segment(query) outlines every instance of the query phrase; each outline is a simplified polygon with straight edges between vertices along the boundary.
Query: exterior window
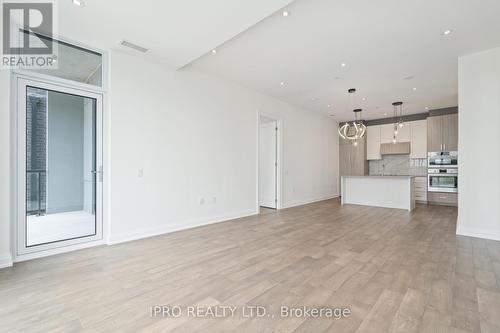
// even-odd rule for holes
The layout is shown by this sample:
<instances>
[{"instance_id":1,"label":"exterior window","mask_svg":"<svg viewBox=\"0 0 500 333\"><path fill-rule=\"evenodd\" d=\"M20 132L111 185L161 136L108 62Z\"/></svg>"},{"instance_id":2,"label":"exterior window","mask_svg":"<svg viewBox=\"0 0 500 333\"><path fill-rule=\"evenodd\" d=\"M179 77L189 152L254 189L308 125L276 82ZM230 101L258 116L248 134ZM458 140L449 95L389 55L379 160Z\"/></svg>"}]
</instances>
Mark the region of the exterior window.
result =
<instances>
[{"instance_id":1,"label":"exterior window","mask_svg":"<svg viewBox=\"0 0 500 333\"><path fill-rule=\"evenodd\" d=\"M56 60L58 68L50 69L30 68L29 71L66 79L99 87L103 87L103 74L102 67L103 63L102 54L97 52L37 34L37 38L48 40L54 44L54 49L58 49ZM22 32L26 34L31 32Z\"/></svg>"}]
</instances>

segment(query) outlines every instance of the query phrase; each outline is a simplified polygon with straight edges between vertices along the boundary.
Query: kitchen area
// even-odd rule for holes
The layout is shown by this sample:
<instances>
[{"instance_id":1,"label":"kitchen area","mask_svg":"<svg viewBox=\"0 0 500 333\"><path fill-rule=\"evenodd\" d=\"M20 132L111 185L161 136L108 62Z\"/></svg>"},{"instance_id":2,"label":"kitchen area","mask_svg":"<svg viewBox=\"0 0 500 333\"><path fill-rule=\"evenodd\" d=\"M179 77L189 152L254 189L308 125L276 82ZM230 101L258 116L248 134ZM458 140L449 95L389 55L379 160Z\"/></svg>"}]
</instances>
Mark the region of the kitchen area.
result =
<instances>
[{"instance_id":1,"label":"kitchen area","mask_svg":"<svg viewBox=\"0 0 500 333\"><path fill-rule=\"evenodd\" d=\"M354 126L346 126L350 129L364 128L362 135L350 135L347 131L343 134L340 130L339 146L342 204L352 204L403 209L411 211L419 204L458 206L458 107L433 110L417 114L399 116L397 109L401 102L395 102L395 117L364 121Z\"/></svg>"}]
</instances>

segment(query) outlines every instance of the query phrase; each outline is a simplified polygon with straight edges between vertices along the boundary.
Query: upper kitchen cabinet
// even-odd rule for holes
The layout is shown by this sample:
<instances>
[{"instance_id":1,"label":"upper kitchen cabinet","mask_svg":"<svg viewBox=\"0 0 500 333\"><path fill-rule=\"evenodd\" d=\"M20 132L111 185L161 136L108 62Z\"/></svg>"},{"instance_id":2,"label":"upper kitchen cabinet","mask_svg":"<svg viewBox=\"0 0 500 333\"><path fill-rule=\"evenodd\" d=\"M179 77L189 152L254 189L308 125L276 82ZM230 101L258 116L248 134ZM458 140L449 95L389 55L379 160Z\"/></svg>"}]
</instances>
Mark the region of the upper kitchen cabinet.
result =
<instances>
[{"instance_id":1,"label":"upper kitchen cabinet","mask_svg":"<svg viewBox=\"0 0 500 333\"><path fill-rule=\"evenodd\" d=\"M410 158L427 158L427 120L420 120L418 121L406 122L403 127L399 129L397 137L397 143L405 143L410 142L411 153L410 154ZM394 124L385 124L383 125L373 125L367 127L367 143L366 147L367 153L367 160L382 160L381 149L381 145L391 143L393 142L394 130Z\"/></svg>"},{"instance_id":2,"label":"upper kitchen cabinet","mask_svg":"<svg viewBox=\"0 0 500 333\"><path fill-rule=\"evenodd\" d=\"M394 125L392 124L379 125L381 134L380 137L380 143L392 143L393 138L394 134Z\"/></svg>"},{"instance_id":3,"label":"upper kitchen cabinet","mask_svg":"<svg viewBox=\"0 0 500 333\"><path fill-rule=\"evenodd\" d=\"M411 138L410 129L412 123L407 123L409 122L403 124L405 125L402 127L398 127L398 133L396 139L398 143L406 142L410 142Z\"/></svg>"},{"instance_id":4,"label":"upper kitchen cabinet","mask_svg":"<svg viewBox=\"0 0 500 333\"><path fill-rule=\"evenodd\" d=\"M420 120L418 121L414 121L410 123L411 131L411 151L410 158L427 158L427 120Z\"/></svg>"},{"instance_id":5,"label":"upper kitchen cabinet","mask_svg":"<svg viewBox=\"0 0 500 333\"><path fill-rule=\"evenodd\" d=\"M382 157L380 153L381 143L381 126L368 126L367 129L367 160L378 160L382 159Z\"/></svg>"},{"instance_id":6,"label":"upper kitchen cabinet","mask_svg":"<svg viewBox=\"0 0 500 333\"><path fill-rule=\"evenodd\" d=\"M390 123L392 124L388 124L380 125L381 133L381 143L391 143L393 142L394 132L394 124ZM406 124L402 127L398 127L398 134L396 138L398 143L405 142L410 142L410 128L409 123L404 123Z\"/></svg>"},{"instance_id":7,"label":"upper kitchen cabinet","mask_svg":"<svg viewBox=\"0 0 500 333\"><path fill-rule=\"evenodd\" d=\"M445 151L458 151L458 114L443 115L443 143Z\"/></svg>"},{"instance_id":8,"label":"upper kitchen cabinet","mask_svg":"<svg viewBox=\"0 0 500 333\"><path fill-rule=\"evenodd\" d=\"M448 115L429 117L427 120L427 146L428 152L453 151L458 151L458 114L448 114Z\"/></svg>"},{"instance_id":9,"label":"upper kitchen cabinet","mask_svg":"<svg viewBox=\"0 0 500 333\"><path fill-rule=\"evenodd\" d=\"M442 120L442 116L437 116L433 117L427 117L427 148L428 152L437 152L443 150Z\"/></svg>"}]
</instances>

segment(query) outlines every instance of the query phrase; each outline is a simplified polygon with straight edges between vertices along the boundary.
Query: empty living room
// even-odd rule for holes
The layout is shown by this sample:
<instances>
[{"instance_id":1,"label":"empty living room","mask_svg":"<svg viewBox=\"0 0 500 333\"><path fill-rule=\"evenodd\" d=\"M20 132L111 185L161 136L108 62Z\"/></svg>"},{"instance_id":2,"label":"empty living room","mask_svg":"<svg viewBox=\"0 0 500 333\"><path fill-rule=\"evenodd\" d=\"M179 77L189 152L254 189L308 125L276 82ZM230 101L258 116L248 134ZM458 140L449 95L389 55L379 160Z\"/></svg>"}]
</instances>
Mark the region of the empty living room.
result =
<instances>
[{"instance_id":1,"label":"empty living room","mask_svg":"<svg viewBox=\"0 0 500 333\"><path fill-rule=\"evenodd\" d=\"M196 1L0 0L0 332L341 332L412 332L500 333L500 1L490 0L226 0Z\"/></svg>"}]
</instances>

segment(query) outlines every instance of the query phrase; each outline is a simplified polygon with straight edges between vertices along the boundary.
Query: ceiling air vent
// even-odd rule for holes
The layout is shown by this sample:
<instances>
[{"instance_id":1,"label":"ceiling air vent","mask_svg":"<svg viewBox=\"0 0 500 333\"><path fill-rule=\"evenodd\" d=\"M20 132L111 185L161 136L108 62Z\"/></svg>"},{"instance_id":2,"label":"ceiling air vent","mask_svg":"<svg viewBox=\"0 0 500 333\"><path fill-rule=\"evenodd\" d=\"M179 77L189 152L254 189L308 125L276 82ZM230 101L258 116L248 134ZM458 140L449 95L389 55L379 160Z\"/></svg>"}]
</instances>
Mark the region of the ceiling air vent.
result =
<instances>
[{"instance_id":1,"label":"ceiling air vent","mask_svg":"<svg viewBox=\"0 0 500 333\"><path fill-rule=\"evenodd\" d=\"M121 42L120 45L133 49L142 53L146 53L150 50L148 49L138 45L124 40L124 41Z\"/></svg>"}]
</instances>

